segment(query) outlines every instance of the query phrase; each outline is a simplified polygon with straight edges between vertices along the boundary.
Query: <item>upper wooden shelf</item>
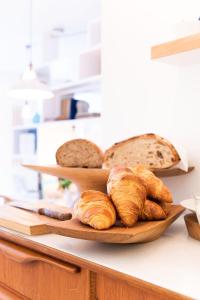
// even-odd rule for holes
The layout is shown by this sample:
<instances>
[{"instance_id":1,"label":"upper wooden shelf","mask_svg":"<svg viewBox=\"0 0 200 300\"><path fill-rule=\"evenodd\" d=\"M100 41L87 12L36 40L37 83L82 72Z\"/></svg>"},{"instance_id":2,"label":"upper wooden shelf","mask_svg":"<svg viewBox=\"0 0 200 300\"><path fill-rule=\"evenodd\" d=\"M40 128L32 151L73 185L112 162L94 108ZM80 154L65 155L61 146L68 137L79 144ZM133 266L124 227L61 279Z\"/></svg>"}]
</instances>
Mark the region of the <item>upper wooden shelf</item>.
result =
<instances>
[{"instance_id":1,"label":"upper wooden shelf","mask_svg":"<svg viewBox=\"0 0 200 300\"><path fill-rule=\"evenodd\" d=\"M153 46L151 49L151 59L157 59L181 53L186 52L197 49L200 49L200 33L196 34L195 34L178 39L161 44Z\"/></svg>"}]
</instances>

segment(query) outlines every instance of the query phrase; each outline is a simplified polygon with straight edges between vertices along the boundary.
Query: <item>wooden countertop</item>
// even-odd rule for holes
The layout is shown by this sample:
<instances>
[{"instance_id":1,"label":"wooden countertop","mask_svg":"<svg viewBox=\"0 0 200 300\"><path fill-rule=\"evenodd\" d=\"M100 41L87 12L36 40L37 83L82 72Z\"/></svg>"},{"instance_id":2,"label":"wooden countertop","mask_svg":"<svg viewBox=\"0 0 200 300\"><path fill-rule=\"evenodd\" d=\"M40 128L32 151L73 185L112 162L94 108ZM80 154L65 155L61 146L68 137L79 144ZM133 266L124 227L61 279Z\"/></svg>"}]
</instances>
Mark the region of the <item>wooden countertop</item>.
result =
<instances>
[{"instance_id":1,"label":"wooden countertop","mask_svg":"<svg viewBox=\"0 0 200 300\"><path fill-rule=\"evenodd\" d=\"M127 276L127 278L131 277L175 292L195 299L200 299L200 287L199 283L200 263L199 255L200 253L200 242L194 240L188 236L184 222L182 215L165 233L160 239L146 244L133 244L123 245L103 244L95 242L69 238L53 234L49 234L38 236L28 236L0 227L0 237L6 238L23 245L27 245L34 249L39 250L50 255L58 255L62 258L66 257L72 261L78 258L82 263L86 262L90 264L92 269L94 265L118 272ZM47 252L48 248L52 251Z\"/></svg>"}]
</instances>

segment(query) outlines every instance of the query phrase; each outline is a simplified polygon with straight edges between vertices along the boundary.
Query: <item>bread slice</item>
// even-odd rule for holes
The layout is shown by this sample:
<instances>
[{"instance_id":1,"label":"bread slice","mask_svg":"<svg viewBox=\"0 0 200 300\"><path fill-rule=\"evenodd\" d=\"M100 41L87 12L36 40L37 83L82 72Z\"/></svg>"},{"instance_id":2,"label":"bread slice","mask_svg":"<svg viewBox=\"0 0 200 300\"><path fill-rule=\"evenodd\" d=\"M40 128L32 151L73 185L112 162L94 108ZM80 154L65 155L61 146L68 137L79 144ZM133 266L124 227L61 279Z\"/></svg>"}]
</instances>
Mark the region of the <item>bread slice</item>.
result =
<instances>
[{"instance_id":1,"label":"bread slice","mask_svg":"<svg viewBox=\"0 0 200 300\"><path fill-rule=\"evenodd\" d=\"M65 143L60 147L59 148L56 153L56 159L57 163L61 166L68 167L73 167L94 168L100 168L102 167L103 157L103 153L99 147L95 144L85 139L75 139L69 141Z\"/></svg>"},{"instance_id":2,"label":"bread slice","mask_svg":"<svg viewBox=\"0 0 200 300\"><path fill-rule=\"evenodd\" d=\"M167 140L155 134L145 134L138 136L134 137L115 144L105 152L104 158L103 167L110 169L115 166L120 165L127 167L133 167L137 165L142 165L153 170L158 169L169 168L173 166L178 163L180 159L179 155L173 145Z\"/></svg>"}]
</instances>

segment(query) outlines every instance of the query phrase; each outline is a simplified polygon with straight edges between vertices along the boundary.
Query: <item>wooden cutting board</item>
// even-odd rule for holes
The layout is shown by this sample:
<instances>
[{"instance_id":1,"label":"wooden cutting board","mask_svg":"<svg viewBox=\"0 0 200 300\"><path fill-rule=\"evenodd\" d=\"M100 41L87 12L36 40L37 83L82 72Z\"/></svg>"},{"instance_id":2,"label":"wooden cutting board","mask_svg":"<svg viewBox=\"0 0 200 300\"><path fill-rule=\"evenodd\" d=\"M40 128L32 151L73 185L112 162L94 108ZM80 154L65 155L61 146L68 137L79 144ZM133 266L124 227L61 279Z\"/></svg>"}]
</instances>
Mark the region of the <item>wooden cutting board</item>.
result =
<instances>
[{"instance_id":1,"label":"wooden cutting board","mask_svg":"<svg viewBox=\"0 0 200 300\"><path fill-rule=\"evenodd\" d=\"M4 206L0 206L0 226L2 226L25 234L32 235L36 235L49 233L50 231L47 225L46 224L48 223L52 225L59 222L50 218L33 213L7 205L2 205Z\"/></svg>"},{"instance_id":2,"label":"wooden cutting board","mask_svg":"<svg viewBox=\"0 0 200 300\"><path fill-rule=\"evenodd\" d=\"M173 205L170 210L167 219L162 221L138 222L134 227L128 228L118 226L114 226L107 230L96 230L86 225L81 224L76 218L68 221L57 221L46 217L34 215L34 214L11 207L2 206L0 210L0 225L24 233L31 235L50 233L53 233L74 238L87 240L91 240L108 243L139 243L152 241L160 237L165 230L175 221L184 210L183 206L177 205Z\"/></svg>"}]
</instances>

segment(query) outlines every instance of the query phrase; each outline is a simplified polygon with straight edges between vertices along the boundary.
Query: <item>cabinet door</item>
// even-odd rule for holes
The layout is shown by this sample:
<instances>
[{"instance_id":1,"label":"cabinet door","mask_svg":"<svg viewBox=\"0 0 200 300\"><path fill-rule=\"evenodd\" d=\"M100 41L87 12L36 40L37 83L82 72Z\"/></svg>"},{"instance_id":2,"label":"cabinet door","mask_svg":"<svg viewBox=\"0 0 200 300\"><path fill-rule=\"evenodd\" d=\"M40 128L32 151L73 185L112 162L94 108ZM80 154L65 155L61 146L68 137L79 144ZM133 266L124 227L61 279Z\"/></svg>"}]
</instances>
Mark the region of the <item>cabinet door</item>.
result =
<instances>
[{"instance_id":1,"label":"cabinet door","mask_svg":"<svg viewBox=\"0 0 200 300\"><path fill-rule=\"evenodd\" d=\"M143 289L141 282L141 288L137 283L137 286L134 286L134 284L129 284L125 281L108 277L103 275L97 275L96 282L96 289L97 299L100 300L170 300L187 299L189 298L183 296L183 297L165 290L162 291L159 287L157 291L152 289L151 287L147 288L146 285Z\"/></svg>"},{"instance_id":2,"label":"cabinet door","mask_svg":"<svg viewBox=\"0 0 200 300\"><path fill-rule=\"evenodd\" d=\"M66 299L75 300L83 300L88 299L89 289L89 280L88 271L80 268L69 263L54 259L6 241L0 239L0 282L23 295L34 300L68 300Z\"/></svg>"}]
</instances>

